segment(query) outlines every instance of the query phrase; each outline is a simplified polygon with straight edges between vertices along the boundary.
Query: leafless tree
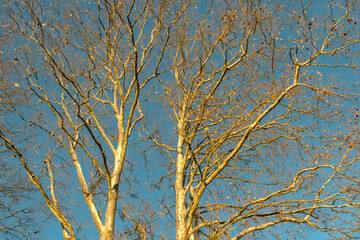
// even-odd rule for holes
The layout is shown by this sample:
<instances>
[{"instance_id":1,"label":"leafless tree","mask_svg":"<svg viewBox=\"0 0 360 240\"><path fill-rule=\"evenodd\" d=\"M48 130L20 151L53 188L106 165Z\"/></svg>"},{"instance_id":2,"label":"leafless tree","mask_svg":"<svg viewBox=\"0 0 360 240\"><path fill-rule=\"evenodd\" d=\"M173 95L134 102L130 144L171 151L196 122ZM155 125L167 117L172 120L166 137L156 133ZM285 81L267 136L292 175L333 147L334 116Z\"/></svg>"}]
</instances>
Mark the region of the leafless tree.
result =
<instances>
[{"instance_id":1,"label":"leafless tree","mask_svg":"<svg viewBox=\"0 0 360 240\"><path fill-rule=\"evenodd\" d=\"M6 2L1 11L5 18L4 27L14 32L12 55L19 81L12 85L27 93L27 103L13 108L13 115L5 115L5 121L16 115L16 128L22 131L1 131L0 136L4 145L16 158L44 200L51 213L60 222L65 239L84 238L87 221L81 217L83 205L87 207L91 220L101 239L166 239L176 235L176 239L263 239L287 237L296 239L309 229L321 230L334 238L359 238L358 161L358 82L344 79L356 71L359 42L358 5L357 1L321 2L308 0L282 1L243 0L183 1L162 0L96 1L53 1L27 0ZM141 167L129 155L130 150L140 149L154 167L145 167L148 175L161 180L152 187L159 188L164 197L153 196L162 206L156 207L146 199L135 200L142 189L136 188L132 172ZM142 143L131 147L139 139L135 132L141 136ZM155 162L166 168L155 169ZM121 222L115 230L115 218Z\"/></svg>"},{"instance_id":2,"label":"leafless tree","mask_svg":"<svg viewBox=\"0 0 360 240\"><path fill-rule=\"evenodd\" d=\"M26 174L14 158L14 154L6 148L1 141L0 146L1 159L0 164L0 210L1 214L0 221L0 235L2 239L36 239L39 233L40 219L34 217L40 212L40 207L29 198L34 197L34 189L32 185L28 180ZM22 129L16 124L17 118L15 110L18 106L26 107L26 93L19 89L14 80L16 77L13 73L13 61L10 47L14 47L8 42L11 38L11 32L7 32L2 29L2 33L0 39L1 46L0 55L0 132L5 133L20 134ZM21 139L17 139L18 143L21 143Z\"/></svg>"},{"instance_id":3,"label":"leafless tree","mask_svg":"<svg viewBox=\"0 0 360 240\"><path fill-rule=\"evenodd\" d=\"M357 61L360 36L358 25L358 3L354 1L324 3L309 1L213 1L209 8L197 10L197 3L177 22L176 35L171 39L172 49L169 53L168 65L173 76L159 79L163 88L164 104L168 107L169 118L173 120L177 141L173 142L167 138L153 137L154 143L167 152L170 160L169 172L175 172L174 180L176 196L176 239L268 239L272 235L277 238L282 236L301 237L304 226L325 232L336 238L357 238L359 221L358 178L357 168L359 163L356 128L347 124L350 120L357 122L358 114L358 83L354 79L342 81L333 69L350 72L357 71Z\"/></svg>"},{"instance_id":4,"label":"leafless tree","mask_svg":"<svg viewBox=\"0 0 360 240\"><path fill-rule=\"evenodd\" d=\"M127 177L122 173L127 167L126 156L129 140L134 128L143 117L140 102L144 102L142 92L150 81L161 73L160 65L168 39L168 30L178 16L170 16L166 9L171 2L165 1L131 1L127 2L103 0L99 1L31 1L11 1L4 5L3 14L7 15L6 26L18 33L13 44L21 46L16 53L17 69L23 80L15 84L30 92L32 108L18 112L26 133L31 132L33 136L26 145L17 144L15 136L1 132L0 136L7 147L19 158L31 181L40 192L51 212L62 225L64 239L76 239L83 223L76 218L74 202L78 194L74 190L74 179L76 179L93 221L101 239L114 239L114 225L118 200L128 194L121 185Z\"/></svg>"}]
</instances>

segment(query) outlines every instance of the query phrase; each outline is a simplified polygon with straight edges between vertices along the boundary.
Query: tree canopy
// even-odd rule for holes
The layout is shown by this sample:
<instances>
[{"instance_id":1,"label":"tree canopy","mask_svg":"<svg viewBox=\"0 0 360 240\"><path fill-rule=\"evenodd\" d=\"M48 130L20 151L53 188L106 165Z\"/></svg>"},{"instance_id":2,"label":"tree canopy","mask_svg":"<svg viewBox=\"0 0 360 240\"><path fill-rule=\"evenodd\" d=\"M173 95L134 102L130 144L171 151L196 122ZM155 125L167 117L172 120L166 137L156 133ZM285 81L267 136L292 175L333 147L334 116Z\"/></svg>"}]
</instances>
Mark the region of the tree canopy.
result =
<instances>
[{"instance_id":1,"label":"tree canopy","mask_svg":"<svg viewBox=\"0 0 360 240\"><path fill-rule=\"evenodd\" d=\"M49 218L56 219L65 239L210 239L307 239L306 234L319 231L330 238L359 239L359 148L358 144L359 90L359 1L323 1L301 0L288 1L238 0L185 1L159 0L114 0L80 1L11 0L0 7L3 24L1 35L0 147L2 172L0 188L1 231L5 239L41 238L43 229L49 228L45 220ZM30 224L41 221L42 225L34 229Z\"/></svg>"}]
</instances>

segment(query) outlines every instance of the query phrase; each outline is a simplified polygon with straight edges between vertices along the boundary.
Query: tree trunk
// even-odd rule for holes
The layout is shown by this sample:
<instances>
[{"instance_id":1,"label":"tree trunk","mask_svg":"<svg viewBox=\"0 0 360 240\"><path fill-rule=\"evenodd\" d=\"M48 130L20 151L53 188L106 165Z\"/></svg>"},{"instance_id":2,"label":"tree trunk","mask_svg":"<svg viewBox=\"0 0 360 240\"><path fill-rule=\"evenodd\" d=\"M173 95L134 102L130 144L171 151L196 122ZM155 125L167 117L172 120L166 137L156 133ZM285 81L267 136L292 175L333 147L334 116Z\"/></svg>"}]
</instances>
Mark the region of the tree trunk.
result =
<instances>
[{"instance_id":1,"label":"tree trunk","mask_svg":"<svg viewBox=\"0 0 360 240\"><path fill-rule=\"evenodd\" d=\"M176 238L177 240L181 240L186 238L186 231L185 233L186 227L186 193L184 187L184 176L185 162L186 162L183 155L183 146L184 138L180 135L178 140L177 157L177 164L176 181L175 185L176 197ZM182 132L182 128L183 127L179 127L179 132ZM180 126L184 125L180 124Z\"/></svg>"},{"instance_id":2,"label":"tree trunk","mask_svg":"<svg viewBox=\"0 0 360 240\"><path fill-rule=\"evenodd\" d=\"M114 229L112 228L107 228L101 233L100 238L100 240L114 240Z\"/></svg>"}]
</instances>

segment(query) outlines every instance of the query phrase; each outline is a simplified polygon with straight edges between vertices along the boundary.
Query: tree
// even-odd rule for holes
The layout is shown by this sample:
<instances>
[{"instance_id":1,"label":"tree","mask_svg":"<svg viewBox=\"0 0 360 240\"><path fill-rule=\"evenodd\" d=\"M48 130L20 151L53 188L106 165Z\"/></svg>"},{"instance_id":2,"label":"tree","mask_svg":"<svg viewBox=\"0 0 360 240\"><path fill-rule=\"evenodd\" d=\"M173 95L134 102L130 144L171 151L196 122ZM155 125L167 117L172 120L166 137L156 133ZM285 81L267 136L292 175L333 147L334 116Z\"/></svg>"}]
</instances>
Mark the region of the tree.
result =
<instances>
[{"instance_id":1,"label":"tree","mask_svg":"<svg viewBox=\"0 0 360 240\"><path fill-rule=\"evenodd\" d=\"M357 169L359 158L356 141L357 135L355 128L333 126L338 123L346 123L348 118L356 122L358 115L342 108L351 102L358 106L358 94L354 81L340 82L337 78L331 79L331 75L323 76L322 67L328 72L333 67L344 67L357 70L358 63L353 62L358 54L359 32L357 26L357 3L329 3L329 14L325 10L320 13L314 9L324 7L306 0L289 4L267 1L235 1L222 6L218 1L206 14L197 18L195 13L187 13L178 21L169 63L173 77L159 80L164 90L165 102L176 127L177 143L169 144L159 138L153 141L168 152L173 165L170 169L175 172L176 212L177 239L229 239L254 238L268 239L267 235L280 236L297 233L280 226L284 223L291 225L302 223L330 234L334 234L334 238L353 235L358 238L358 174L352 170Z\"/></svg>"},{"instance_id":2,"label":"tree","mask_svg":"<svg viewBox=\"0 0 360 240\"><path fill-rule=\"evenodd\" d=\"M100 239L131 238L169 238L176 235L176 239L257 239L302 236L301 231L316 229L335 237L358 237L359 210L358 191L359 178L356 169L359 160L357 144L358 90L356 81L340 81L341 76L332 75L335 68L357 70L357 49L360 39L357 21L358 3L349 1L323 4L310 1L287 2L251 0L198 2L194 1L115 1L103 0L94 2L50 1L27 0L22 2L13 1L3 6L2 13L6 18L6 26L17 33L12 43L21 46L14 55L19 88L27 91L29 104L14 107L21 132L1 131L0 136L8 150L15 154L29 178L61 225L65 240L86 236L85 225L74 201L84 200ZM158 169L146 168L147 174L160 180L154 185L163 195L164 208L161 213L144 199L134 200L142 190L134 187L133 172L141 168L128 154L138 148L154 164L158 158ZM173 217L177 228L165 229L163 223L172 221ZM151 200L154 204L161 198L155 193ZM143 142L137 143L136 131L141 135ZM116 232L115 225L116 217L121 222ZM136 215L134 209L144 209ZM164 125L156 126L162 120Z\"/></svg>"},{"instance_id":3,"label":"tree","mask_svg":"<svg viewBox=\"0 0 360 240\"><path fill-rule=\"evenodd\" d=\"M73 190L68 190L77 176L82 194L101 239L114 239L114 228L115 216L119 194L127 195L119 191L120 179L125 166L125 159L129 138L136 125L143 117L140 107L140 94L150 80L160 74L159 69L167 39L170 17L164 10L168 3L164 1L134 1L130 4L105 0L88 4L88 2L75 3L71 1L38 1L10 2L3 11L7 15L9 28L14 28L18 33L18 44L22 46L18 53L17 60L19 73L25 81L17 84L31 91L33 108L19 114L27 126L25 132L34 132L33 142L26 145L18 145L11 137L4 133L0 135L8 148L18 156L31 181L41 193L49 209L62 225L64 239L76 239L77 232L70 195Z\"/></svg>"},{"instance_id":4,"label":"tree","mask_svg":"<svg viewBox=\"0 0 360 240\"><path fill-rule=\"evenodd\" d=\"M2 158L0 164L0 209L1 213L0 222L0 235L2 239L33 239L37 238L36 234L39 233L40 222L33 216L40 211L40 207L30 203L30 198L34 197L34 188L24 173L21 166L14 159L14 154L5 147L1 141L0 146L0 150ZM2 46L0 53L0 131L2 134L6 132L15 135L21 134L21 128L14 123L18 120L14 109L26 105L26 92L24 92L12 81L15 76L13 73L13 60L9 51L3 52L11 37L11 32L2 31L0 42Z\"/></svg>"}]
</instances>

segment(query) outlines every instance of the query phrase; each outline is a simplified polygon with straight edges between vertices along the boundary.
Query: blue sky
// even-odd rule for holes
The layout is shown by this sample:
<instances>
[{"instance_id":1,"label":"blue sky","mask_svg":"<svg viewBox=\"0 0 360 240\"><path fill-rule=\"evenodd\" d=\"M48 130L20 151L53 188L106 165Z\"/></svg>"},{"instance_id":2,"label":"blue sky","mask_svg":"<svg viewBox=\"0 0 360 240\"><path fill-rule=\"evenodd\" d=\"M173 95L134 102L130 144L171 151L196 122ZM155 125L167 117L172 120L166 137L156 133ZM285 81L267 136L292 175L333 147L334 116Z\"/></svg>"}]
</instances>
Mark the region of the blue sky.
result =
<instances>
[{"instance_id":1,"label":"blue sky","mask_svg":"<svg viewBox=\"0 0 360 240\"><path fill-rule=\"evenodd\" d=\"M146 95L141 96L142 107L147 114L144 120L147 124L145 128L149 133L142 132L141 125L133 133L129 145L127 160L133 164L126 164L127 169L126 173L127 181L122 182L120 190L123 197L122 204L129 204L138 202L142 199L149 201L156 211L161 209L159 202L163 195L168 197L174 195L174 189L170 187L166 189L172 183L165 182L162 189L152 185L159 180L161 176L168 173L165 165L169 159L163 155L156 149L151 149L144 152L147 147L151 146L151 141L146 141L141 138L147 138L147 134L159 131L164 140L169 142L172 147L176 146L176 124L169 116L173 116L172 110L167 102L161 98L165 93L165 89L164 91L155 80L145 88ZM91 58L86 58L86 54L74 46L83 44L82 39L82 35L78 33L69 33L75 39L63 39L67 31L72 32L66 28L66 24L74 24L74 22L68 21L67 18L71 19L73 13L67 11L66 6L67 2L63 1L61 5L59 15L60 20L65 24L59 31L50 31L56 42L63 47L65 54L79 54L65 67L66 71L70 71L77 63L87 71L89 67ZM74 179L76 175L74 170L67 170L68 176L64 177L63 183L75 188L69 190L66 194L59 196L64 198L68 203L75 202L70 208L79 223L85 221L90 220L89 226L83 227L86 234L86 239L98 239L98 234L91 222L91 218L88 210L85 204L81 193L77 190L79 186L77 179ZM344 83L339 88L344 87L352 89L355 91L359 90L358 82L360 82L359 76L354 69L346 68L313 67L308 76L303 75L303 78L316 76L319 85L327 85L333 80ZM36 69L38 79L49 89L47 93L54 93L54 100L58 99L58 95L62 90L57 88L56 78L47 72L43 65L46 65L46 59L35 53L29 56L29 65L31 62ZM282 32L279 37L284 39L278 42L279 46L289 44L283 49L294 54L295 50L299 43L292 40L297 33L295 28L301 26L295 23L296 20L292 19ZM46 239L63 239L62 236L60 225L56 220L48 219L44 224L44 228L39 235ZM317 10L320 8L327 12L327 1L317 1L311 9L306 13L302 13L298 9L299 15L308 15L308 27L316 25L316 21L321 21ZM54 142L50 141L43 135L40 134L34 137L36 146L33 150L41 154L46 155L48 150L54 147ZM280 70L276 70L273 76L276 81L289 82L284 76L289 73L282 72L282 68L291 72L286 66L289 62L287 57L282 64L280 59L278 65ZM192 21L201 21L202 16L207 13L207 1L201 1L194 6L198 14ZM298 48L298 57L305 56L311 51L313 42L307 42ZM34 102L34 108L29 111L33 117L41 116L46 104L38 104ZM324 128L334 132L345 127L346 123L342 126L330 124L321 128L317 134L321 135ZM78 7L90 10L96 15L97 7L93 2L84 2ZM169 82L175 86L174 81L174 72L170 71L164 74L160 80ZM325 239L326 235L318 231L309 231L308 235L310 239ZM112 119L105 116L101 120L109 125L109 132L115 128L116 119ZM52 11L48 9L44 13L44 23L51 22L49 19L56 15L56 11ZM298 121L301 121L293 126L299 126L309 123L314 118L305 116ZM222 54L219 50L212 59L214 65L219 64L222 60ZM174 224L174 219L169 217L159 221L160 225L170 224ZM29 51L34 45L28 43L23 40L18 40L17 44L27 47ZM66 162L67 158L62 155L60 150L55 159L61 163ZM84 166L84 171L87 178L91 178L91 165ZM268 72L269 65L259 63L261 72ZM286 106L264 119L265 122L286 108ZM167 53L165 63L171 63L171 56L175 51ZM21 51L17 48L13 48L8 53L21 55ZM126 55L131 51L125 48L119 52L117 56ZM340 55L339 60L350 64L349 59L344 55ZM319 59L319 63L325 62L329 62L332 57L328 56ZM50 116L45 120L50 124L54 123L56 118ZM347 102L343 106L339 107L344 109L352 107L353 103ZM92 43L103 37L102 33L91 39ZM77 80L86 82L86 75L80 75ZM146 28L147 35L141 40L145 41L149 39L150 31ZM286 166L286 159L281 159L278 166ZM298 166L293 165L289 172L285 173L290 175ZM83 19L87 23L93 21L89 15ZM225 5L215 6L216 10L226 9ZM148 70L154 68L154 62L149 61ZM98 26L94 24L90 27L89 31L95 31ZM265 77L257 79L266 83L270 80ZM189 70L188 75L190 80L195 71ZM37 196L33 199L37 202L42 202L41 197ZM25 84L25 78L13 79ZM254 38L254 43L256 46L262 43ZM234 79L238 82L242 75L238 74ZM35 158L39 165L43 162L41 158ZM226 92L227 89L219 87L219 92ZM293 157L297 153L291 152L286 156ZM295 12L296 7L289 5L290 10ZM195 27L189 30L189 35L195 32ZM247 111L249 111L255 106L250 103ZM95 148L91 150L100 157L99 151L98 153ZM315 146L321 143L308 141ZM41 175L40 168L33 170ZM173 235L174 225L168 234ZM20 58L20 62L25 62L25 58L23 54L23 58ZM220 23L215 22L212 26L220 26ZM172 199L168 199L167 203L174 203ZM189 57L195 58L198 56L189 54ZM280 28L277 23L273 23L276 28ZM84 153L83 153L78 156L86 158ZM31 19L29 17L25 17L25 22ZM99 76L106 70L100 70ZM170 211L174 215L174 206ZM201 48L201 43L196 43L198 47ZM141 77L146 77L148 73L146 72ZM117 220L117 227L122 223ZM303 91L307 94L311 94L310 91ZM208 21L212 20L211 13ZM349 92L349 90L338 90L340 91ZM238 68L245 69L245 65ZM105 152L109 151L109 148L105 148ZM69 44L63 41L70 41L70 46ZM235 82L232 86L231 87L237 86ZM56 130L56 124L52 126ZM293 158L290 162L296 162ZM252 173L244 173L250 176ZM134 211L140 211L136 207ZM284 16L289 13L285 11ZM148 23L149 25L153 26L153 23ZM221 187L223 183L219 183L220 188ZM219 31L216 28L213 32ZM118 44L125 44L123 41ZM83 58L88 59L82 62ZM142 150L146 155L141 154ZM290 48L295 48L291 52ZM160 56L157 51L156 56ZM101 53L97 57L101 58ZM257 61L261 61L260 56ZM260 140L255 139L255 143ZM111 154L106 155L111 158ZM130 171L131 167L135 170ZM305 226L304 231L308 230ZM44 5L50 8L50 5ZM325 35L319 38L323 39ZM27 76L28 79L33 76ZM98 112L103 110L99 108ZM85 29L82 34L86 33ZM307 50L308 46L311 50ZM34 65L35 58L37 60ZM304 104L304 108L308 105ZM95 131L99 136L99 132ZM82 238L82 234L78 234ZM73 88L72 91L76 92Z\"/></svg>"}]
</instances>

